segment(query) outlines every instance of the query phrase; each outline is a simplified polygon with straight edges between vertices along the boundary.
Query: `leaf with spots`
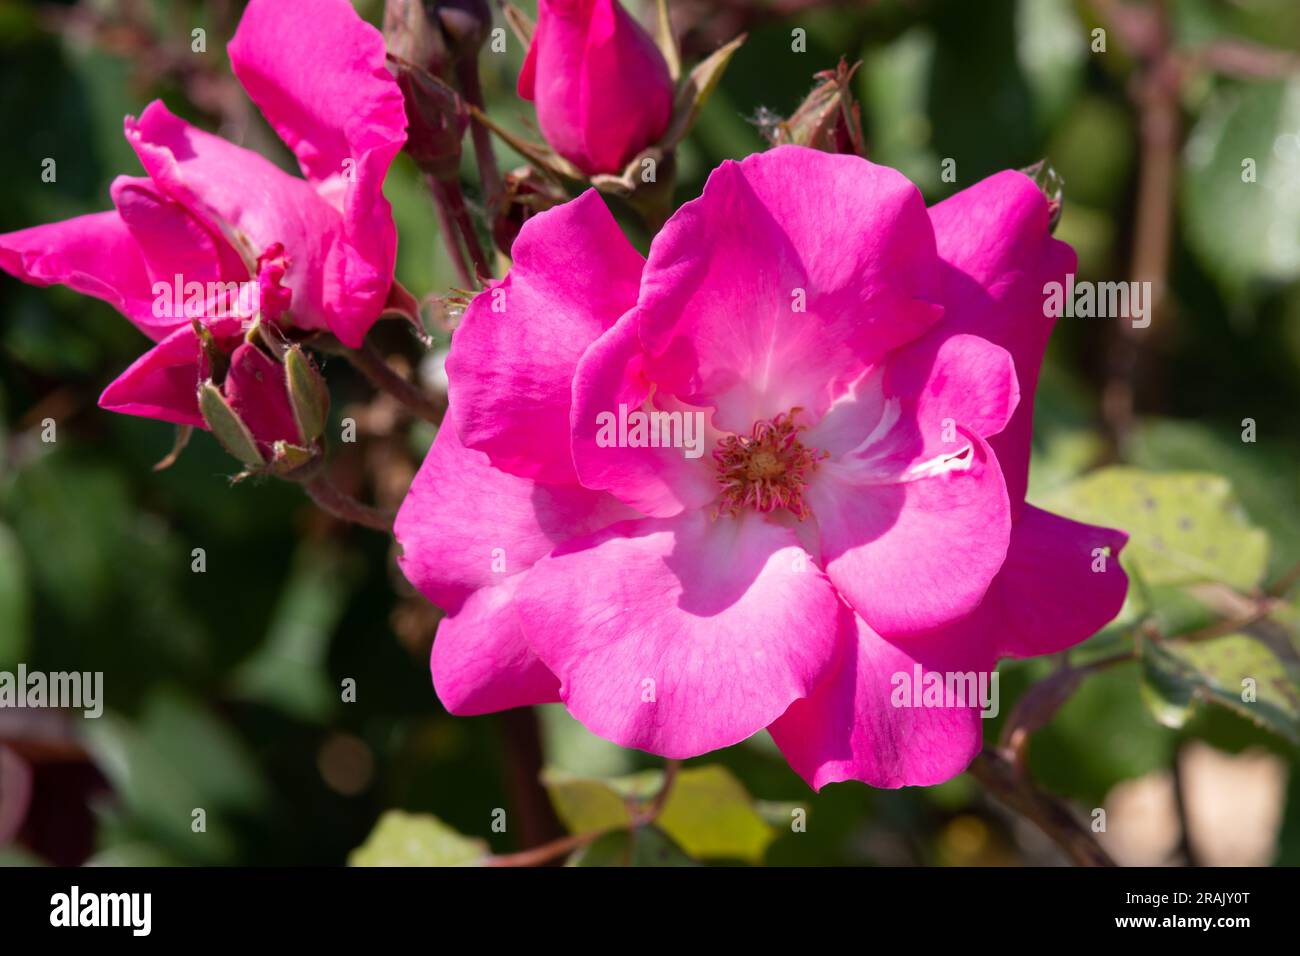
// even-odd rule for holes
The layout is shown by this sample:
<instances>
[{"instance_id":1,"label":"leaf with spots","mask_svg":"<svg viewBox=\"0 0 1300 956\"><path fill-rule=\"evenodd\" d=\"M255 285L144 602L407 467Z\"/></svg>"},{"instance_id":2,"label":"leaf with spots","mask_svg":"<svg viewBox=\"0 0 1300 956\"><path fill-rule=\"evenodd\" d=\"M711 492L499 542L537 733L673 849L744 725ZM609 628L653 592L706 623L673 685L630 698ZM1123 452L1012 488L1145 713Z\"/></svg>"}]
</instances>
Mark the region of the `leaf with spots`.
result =
<instances>
[{"instance_id":1,"label":"leaf with spots","mask_svg":"<svg viewBox=\"0 0 1300 956\"><path fill-rule=\"evenodd\" d=\"M1143 697L1156 719L1168 727L1182 727L1190 717L1197 700L1206 700L1223 706L1300 746L1300 660L1286 640L1265 639L1246 633L1239 633L1193 643L1142 641Z\"/></svg>"},{"instance_id":2,"label":"leaf with spots","mask_svg":"<svg viewBox=\"0 0 1300 956\"><path fill-rule=\"evenodd\" d=\"M1245 591L1259 584L1267 567L1269 544L1265 533L1248 522L1227 480L1211 473L1176 472L1163 473L1119 466L1102 469L1040 498L1034 503L1076 520L1122 529L1131 536L1121 560L1149 586L1190 584L1208 581L1221 582Z\"/></svg>"}]
</instances>

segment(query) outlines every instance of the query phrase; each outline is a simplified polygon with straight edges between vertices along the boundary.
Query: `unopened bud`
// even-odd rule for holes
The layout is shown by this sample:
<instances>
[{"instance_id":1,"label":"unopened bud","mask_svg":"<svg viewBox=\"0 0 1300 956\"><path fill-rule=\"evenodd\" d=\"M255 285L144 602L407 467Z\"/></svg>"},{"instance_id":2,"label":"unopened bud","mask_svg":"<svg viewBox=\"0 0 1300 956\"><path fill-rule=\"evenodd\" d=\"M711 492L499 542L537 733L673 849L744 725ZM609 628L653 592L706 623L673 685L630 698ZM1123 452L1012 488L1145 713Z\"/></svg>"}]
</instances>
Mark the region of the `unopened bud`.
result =
<instances>
[{"instance_id":1,"label":"unopened bud","mask_svg":"<svg viewBox=\"0 0 1300 956\"><path fill-rule=\"evenodd\" d=\"M842 58L837 68L816 74L815 79L820 81L788 119L770 124L760 121L764 133L773 145L795 144L833 153L865 155L865 144L861 124L860 107L852 93L851 80L861 63L849 67Z\"/></svg>"},{"instance_id":2,"label":"unopened bud","mask_svg":"<svg viewBox=\"0 0 1300 956\"><path fill-rule=\"evenodd\" d=\"M284 353L287 392L299 433L305 443L312 444L322 435L326 425L329 406L329 395L326 383L310 358L299 345L291 345Z\"/></svg>"},{"instance_id":3,"label":"unopened bud","mask_svg":"<svg viewBox=\"0 0 1300 956\"><path fill-rule=\"evenodd\" d=\"M427 15L425 6L433 6L418 0L386 0L383 22L383 31L388 52L435 75L445 76L449 74L450 56L441 26Z\"/></svg>"},{"instance_id":4,"label":"unopened bud","mask_svg":"<svg viewBox=\"0 0 1300 956\"><path fill-rule=\"evenodd\" d=\"M1064 180L1045 158L1019 171L1034 181L1047 200L1049 220L1049 232L1054 232L1059 222L1063 210Z\"/></svg>"},{"instance_id":5,"label":"unopened bud","mask_svg":"<svg viewBox=\"0 0 1300 956\"><path fill-rule=\"evenodd\" d=\"M389 59L404 97L408 124L407 140L404 147L424 172L441 181L457 177L461 156L461 142L469 122L469 111L453 88L417 65L390 55Z\"/></svg>"},{"instance_id":6,"label":"unopened bud","mask_svg":"<svg viewBox=\"0 0 1300 956\"><path fill-rule=\"evenodd\" d=\"M250 430L229 405L219 389L210 379L200 384L198 391L198 402L201 415L214 436L223 447L249 469L259 469L264 466L265 461Z\"/></svg>"}]
</instances>

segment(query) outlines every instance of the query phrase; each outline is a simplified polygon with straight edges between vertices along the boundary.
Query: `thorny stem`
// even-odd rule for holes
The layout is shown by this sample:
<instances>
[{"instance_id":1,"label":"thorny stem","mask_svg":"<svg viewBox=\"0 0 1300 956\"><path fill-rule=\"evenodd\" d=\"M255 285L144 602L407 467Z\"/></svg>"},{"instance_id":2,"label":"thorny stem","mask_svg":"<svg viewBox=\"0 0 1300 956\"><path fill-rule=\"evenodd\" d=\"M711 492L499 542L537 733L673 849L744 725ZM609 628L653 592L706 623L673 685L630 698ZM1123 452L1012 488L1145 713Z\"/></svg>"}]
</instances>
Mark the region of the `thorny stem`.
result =
<instances>
[{"instance_id":1,"label":"thorny stem","mask_svg":"<svg viewBox=\"0 0 1300 956\"><path fill-rule=\"evenodd\" d=\"M519 853L491 856L484 861L484 865L500 867L527 867L547 864L575 850L588 845L606 834L615 832L615 828L605 828L563 837ZM632 829L653 823L662 812L674 787L681 765L681 760L668 760L665 764L663 781L659 790L644 808L633 816Z\"/></svg>"},{"instance_id":2,"label":"thorny stem","mask_svg":"<svg viewBox=\"0 0 1300 956\"><path fill-rule=\"evenodd\" d=\"M1028 778L1018 772L1006 757L994 750L986 749L970 765L969 772L990 793L1009 808L1033 822L1067 854L1076 865L1104 867L1116 865L1092 836L1076 819L1063 803L1035 786Z\"/></svg>"},{"instance_id":3,"label":"thorny stem","mask_svg":"<svg viewBox=\"0 0 1300 956\"><path fill-rule=\"evenodd\" d=\"M321 474L303 484L304 489L316 504L326 512L342 520L391 534L393 526L393 515L361 503L338 489Z\"/></svg>"}]
</instances>

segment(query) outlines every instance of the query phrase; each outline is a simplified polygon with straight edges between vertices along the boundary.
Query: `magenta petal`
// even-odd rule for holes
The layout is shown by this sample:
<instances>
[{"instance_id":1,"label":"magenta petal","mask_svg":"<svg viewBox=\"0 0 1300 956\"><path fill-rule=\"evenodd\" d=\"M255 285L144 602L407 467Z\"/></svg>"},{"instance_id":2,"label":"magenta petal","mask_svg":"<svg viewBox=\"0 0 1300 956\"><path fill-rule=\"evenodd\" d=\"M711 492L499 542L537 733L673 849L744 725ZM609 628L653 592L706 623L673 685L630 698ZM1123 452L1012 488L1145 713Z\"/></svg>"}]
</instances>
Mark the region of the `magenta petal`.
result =
<instances>
[{"instance_id":1,"label":"magenta petal","mask_svg":"<svg viewBox=\"0 0 1300 956\"><path fill-rule=\"evenodd\" d=\"M889 482L859 475L854 468L835 461L822 466L807 491L820 532L822 557L833 584L876 632L891 635L926 631L957 619L976 609L1006 556L1011 527L1010 508L997 461L984 441L967 433L969 447L963 458L908 479Z\"/></svg>"},{"instance_id":2,"label":"magenta petal","mask_svg":"<svg viewBox=\"0 0 1300 956\"><path fill-rule=\"evenodd\" d=\"M576 199L528 219L513 247L514 265L505 280L480 293L471 304L454 336L447 364L451 399L458 409L460 436L466 446L485 452L496 466L520 475L546 481L574 481L569 432L570 398L573 375L585 349L635 303L643 260L627 242L596 190L588 190Z\"/></svg>"},{"instance_id":3,"label":"magenta petal","mask_svg":"<svg viewBox=\"0 0 1300 956\"><path fill-rule=\"evenodd\" d=\"M639 303L642 342L655 358L646 364L649 377L687 403L717 407L717 427L746 434L754 423L799 406L815 421L838 394L886 352L920 335L941 316L939 270L931 227L918 190L899 173L857 158L795 147L782 147L735 162L726 161L711 174L700 197L678 209L652 244Z\"/></svg>"},{"instance_id":4,"label":"magenta petal","mask_svg":"<svg viewBox=\"0 0 1300 956\"><path fill-rule=\"evenodd\" d=\"M172 285L179 278L182 284L190 282L241 282L250 278L247 266L223 236L214 233L182 205L166 195L148 178L118 176L112 184L111 195L120 216L138 245L151 279ZM173 318L176 324L189 321L183 314Z\"/></svg>"},{"instance_id":5,"label":"magenta petal","mask_svg":"<svg viewBox=\"0 0 1300 956\"><path fill-rule=\"evenodd\" d=\"M299 445L303 442L288 398L285 368L254 345L245 342L234 350L222 390L227 401L259 443L268 447L280 440Z\"/></svg>"},{"instance_id":6,"label":"magenta petal","mask_svg":"<svg viewBox=\"0 0 1300 956\"><path fill-rule=\"evenodd\" d=\"M981 335L1011 352L1020 382L1021 404L1007 428L991 442L1003 468L1014 513L1019 514L1026 490L1032 425L1032 407L1041 361L1054 320L1046 314L1044 286L1051 281L1061 282L1076 269L1077 258L1071 246L1050 237L1048 204L1040 189L1025 175L1005 170L939 203L930 210L940 257L949 265L944 274L945 329Z\"/></svg>"},{"instance_id":7,"label":"magenta petal","mask_svg":"<svg viewBox=\"0 0 1300 956\"><path fill-rule=\"evenodd\" d=\"M1029 657L1060 652L1092 636L1119 613L1127 593L1128 579L1117 557L1129 537L1122 531L1080 523L1027 505L1013 526L1006 562L990 589L980 613L983 618L995 622L992 633L998 656Z\"/></svg>"},{"instance_id":8,"label":"magenta petal","mask_svg":"<svg viewBox=\"0 0 1300 956\"><path fill-rule=\"evenodd\" d=\"M228 49L234 72L264 116L297 157L304 174L342 215L342 231L324 266L332 330L349 346L356 347L381 311L392 280L397 238L390 207L381 190L390 164L405 140L406 120L401 92L385 65L385 46L380 32L360 18L348 0L252 0Z\"/></svg>"},{"instance_id":9,"label":"magenta petal","mask_svg":"<svg viewBox=\"0 0 1300 956\"><path fill-rule=\"evenodd\" d=\"M64 284L81 293L106 301L156 341L168 333L174 325L154 318L152 288L144 260L134 239L116 211L107 211L0 235L0 268L17 279L36 285Z\"/></svg>"},{"instance_id":10,"label":"magenta petal","mask_svg":"<svg viewBox=\"0 0 1300 956\"><path fill-rule=\"evenodd\" d=\"M1019 388L1011 357L1005 350L975 335L949 334L941 327L889 355L884 364L857 382L831 406L822 420L806 432L806 442L835 459L847 455L876 473L897 474L940 457L958 454L969 445L967 433L987 438L1000 432L1011 418L1019 400Z\"/></svg>"},{"instance_id":11,"label":"magenta petal","mask_svg":"<svg viewBox=\"0 0 1300 956\"><path fill-rule=\"evenodd\" d=\"M306 181L284 172L262 156L198 129L170 113L160 101L155 101L137 118L126 118L126 135L154 183L171 198L180 203L217 234L225 237L249 265L278 242L291 263L282 283L292 291L293 322L304 328L330 328L333 309L342 295L337 276L327 274L325 265L340 228L340 214L322 199Z\"/></svg>"},{"instance_id":12,"label":"magenta petal","mask_svg":"<svg viewBox=\"0 0 1300 956\"><path fill-rule=\"evenodd\" d=\"M462 447L451 419L445 421L400 508L395 523L395 536L403 551L398 563L408 579L434 603L454 613L474 590L499 584L528 568L559 544L633 515L610 496L571 485L540 484L494 468L484 454Z\"/></svg>"},{"instance_id":13,"label":"magenta petal","mask_svg":"<svg viewBox=\"0 0 1300 956\"><path fill-rule=\"evenodd\" d=\"M116 412L202 428L207 428L198 410L197 389L202 376L200 346L191 326L185 324L143 355L106 388L99 400L100 407Z\"/></svg>"},{"instance_id":14,"label":"magenta petal","mask_svg":"<svg viewBox=\"0 0 1300 956\"><path fill-rule=\"evenodd\" d=\"M613 416L617 421L621 408L639 410L651 395L651 386L640 372L642 359L635 311L630 311L600 337L583 355L574 377L572 422L573 458L579 481L587 488L605 490L646 516L669 516L704 505L718 496L718 487L710 453L713 442L706 440L698 458L687 457L682 448L625 447L600 443L602 416ZM690 415L691 410L674 409Z\"/></svg>"},{"instance_id":15,"label":"magenta petal","mask_svg":"<svg viewBox=\"0 0 1300 956\"><path fill-rule=\"evenodd\" d=\"M511 602L512 585L506 584L483 588L473 594L455 614L441 620L433 645L430 663L434 686L440 700L449 712L463 716L482 714L523 706L556 702L560 699L558 680L539 660L525 641Z\"/></svg>"},{"instance_id":16,"label":"magenta petal","mask_svg":"<svg viewBox=\"0 0 1300 956\"><path fill-rule=\"evenodd\" d=\"M661 136L670 122L675 89L665 60L652 39L617 0L539 0L537 26L519 77L518 92L525 99L536 100L538 124L550 145L586 173L620 173L634 156Z\"/></svg>"},{"instance_id":17,"label":"magenta petal","mask_svg":"<svg viewBox=\"0 0 1300 956\"><path fill-rule=\"evenodd\" d=\"M793 531L752 514L713 521L697 510L671 518L627 522L567 545L535 564L516 588L515 602L528 642L561 682L561 695L570 712L593 732L619 744L683 759L736 743L768 725L796 699L807 695L828 672L847 633L848 615L831 586L800 547Z\"/></svg>"},{"instance_id":18,"label":"magenta petal","mask_svg":"<svg viewBox=\"0 0 1300 956\"><path fill-rule=\"evenodd\" d=\"M794 770L816 790L836 781L859 780L879 789L939 784L963 772L982 747L982 721L978 697L978 675L992 673L995 659L989 647L976 641L957 640L947 632L892 641L881 638L857 617L857 639L834 674L807 699L796 701L768 730ZM904 702L916 702L910 693L920 667L920 675L934 673L974 675L975 701L968 696L964 707L956 697L942 701L949 706L895 706ZM992 694L992 685L986 676L986 689Z\"/></svg>"}]
</instances>

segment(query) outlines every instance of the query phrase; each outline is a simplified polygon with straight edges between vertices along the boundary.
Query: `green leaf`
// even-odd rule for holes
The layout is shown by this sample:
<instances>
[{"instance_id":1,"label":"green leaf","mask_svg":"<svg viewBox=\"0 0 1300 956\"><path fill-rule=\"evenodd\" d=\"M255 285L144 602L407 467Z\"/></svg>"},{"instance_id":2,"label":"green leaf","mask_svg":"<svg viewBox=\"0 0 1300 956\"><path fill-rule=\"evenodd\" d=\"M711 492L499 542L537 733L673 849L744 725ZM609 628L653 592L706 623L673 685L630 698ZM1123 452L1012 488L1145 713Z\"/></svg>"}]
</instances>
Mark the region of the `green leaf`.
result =
<instances>
[{"instance_id":1,"label":"green leaf","mask_svg":"<svg viewBox=\"0 0 1300 956\"><path fill-rule=\"evenodd\" d=\"M759 863L776 834L756 808L753 800L738 779L724 766L710 765L681 771L657 822L691 857L738 859L753 863Z\"/></svg>"},{"instance_id":2,"label":"green leaf","mask_svg":"<svg viewBox=\"0 0 1300 956\"><path fill-rule=\"evenodd\" d=\"M592 733L570 715L562 704L548 704L537 707L543 737L544 749L554 770L562 770L581 777L596 778L615 776L629 772L633 765L632 752Z\"/></svg>"},{"instance_id":3,"label":"green leaf","mask_svg":"<svg viewBox=\"0 0 1300 956\"><path fill-rule=\"evenodd\" d=\"M1076 520L1123 529L1131 536L1123 561L1134 566L1148 586L1216 581L1247 590L1260 583L1268 563L1268 536L1246 520L1226 478L1208 473L1158 473L1122 466L1102 469L1039 498L1036 503Z\"/></svg>"},{"instance_id":4,"label":"green leaf","mask_svg":"<svg viewBox=\"0 0 1300 956\"><path fill-rule=\"evenodd\" d=\"M391 810L384 813L364 843L349 855L349 865L361 867L392 866L478 866L487 854L487 847L484 841L465 837L432 815L407 813L399 810Z\"/></svg>"},{"instance_id":5,"label":"green leaf","mask_svg":"<svg viewBox=\"0 0 1300 956\"><path fill-rule=\"evenodd\" d=\"M689 855L696 858L733 859L759 863L775 834L741 783L723 766L705 766L681 769L656 823ZM652 799L662 785L662 772L652 771L605 780L578 777L551 769L542 774L558 815L572 833L629 828L634 820L634 804Z\"/></svg>"},{"instance_id":6,"label":"green leaf","mask_svg":"<svg viewBox=\"0 0 1300 956\"><path fill-rule=\"evenodd\" d=\"M1255 82L1226 88L1204 113L1191 132L1185 151L1181 198L1189 243L1204 265L1227 291L1240 296L1252 281L1267 280L1283 283L1300 276L1300 79L1274 82ZM1254 181L1243 181L1243 164L1254 163Z\"/></svg>"},{"instance_id":7,"label":"green leaf","mask_svg":"<svg viewBox=\"0 0 1300 956\"><path fill-rule=\"evenodd\" d=\"M632 813L625 796L612 786L612 781L577 777L554 769L543 770L542 781L548 791L557 815L571 833L583 833L606 829L625 828L632 824Z\"/></svg>"},{"instance_id":8,"label":"green leaf","mask_svg":"<svg viewBox=\"0 0 1300 956\"><path fill-rule=\"evenodd\" d=\"M1295 465L1300 458L1300 446L1282 441L1243 442L1240 423L1215 426L1185 421L1149 419L1138 426L1127 451L1132 465L1161 470L1211 470L1229 479L1249 518L1269 533L1273 548L1270 565L1270 577L1281 573L1300 559L1300 473ZM1260 420L1261 431L1281 438L1286 436L1285 414L1278 410L1278 417Z\"/></svg>"},{"instance_id":9,"label":"green leaf","mask_svg":"<svg viewBox=\"0 0 1300 956\"><path fill-rule=\"evenodd\" d=\"M8 667L24 659L30 639L30 610L29 583L24 556L15 535L5 525L0 525L0 667Z\"/></svg>"},{"instance_id":10,"label":"green leaf","mask_svg":"<svg viewBox=\"0 0 1300 956\"><path fill-rule=\"evenodd\" d=\"M1189 719L1199 698L1224 706L1300 746L1300 671L1293 652L1286 660L1265 642L1249 634L1239 633L1196 643L1142 641L1142 658L1144 675L1143 696L1156 719L1167 726L1179 728ZM1246 699L1248 687L1255 699Z\"/></svg>"},{"instance_id":11,"label":"green leaf","mask_svg":"<svg viewBox=\"0 0 1300 956\"><path fill-rule=\"evenodd\" d=\"M665 833L653 826L644 826L631 830L624 830L604 835L573 854L565 865L583 867L631 866L642 867L670 867L698 865L679 848Z\"/></svg>"},{"instance_id":12,"label":"green leaf","mask_svg":"<svg viewBox=\"0 0 1300 956\"><path fill-rule=\"evenodd\" d=\"M109 779L131 825L148 836L149 843L160 843L190 863L229 864L240 856L233 835L221 815L220 795L206 793L195 771L204 758L201 743L189 749L186 759L176 763L173 753L164 754L150 738L149 727L138 727L116 713L108 712L98 719L85 722L83 731L87 746L101 772ZM203 809L206 829L202 832L193 831L194 810Z\"/></svg>"},{"instance_id":13,"label":"green leaf","mask_svg":"<svg viewBox=\"0 0 1300 956\"><path fill-rule=\"evenodd\" d=\"M325 668L329 641L346 607L351 590L351 578L335 550L314 544L299 549L289 578L273 614L267 636L252 656L242 663L232 677L232 691L241 698L271 705L302 720L323 721L337 699Z\"/></svg>"}]
</instances>

